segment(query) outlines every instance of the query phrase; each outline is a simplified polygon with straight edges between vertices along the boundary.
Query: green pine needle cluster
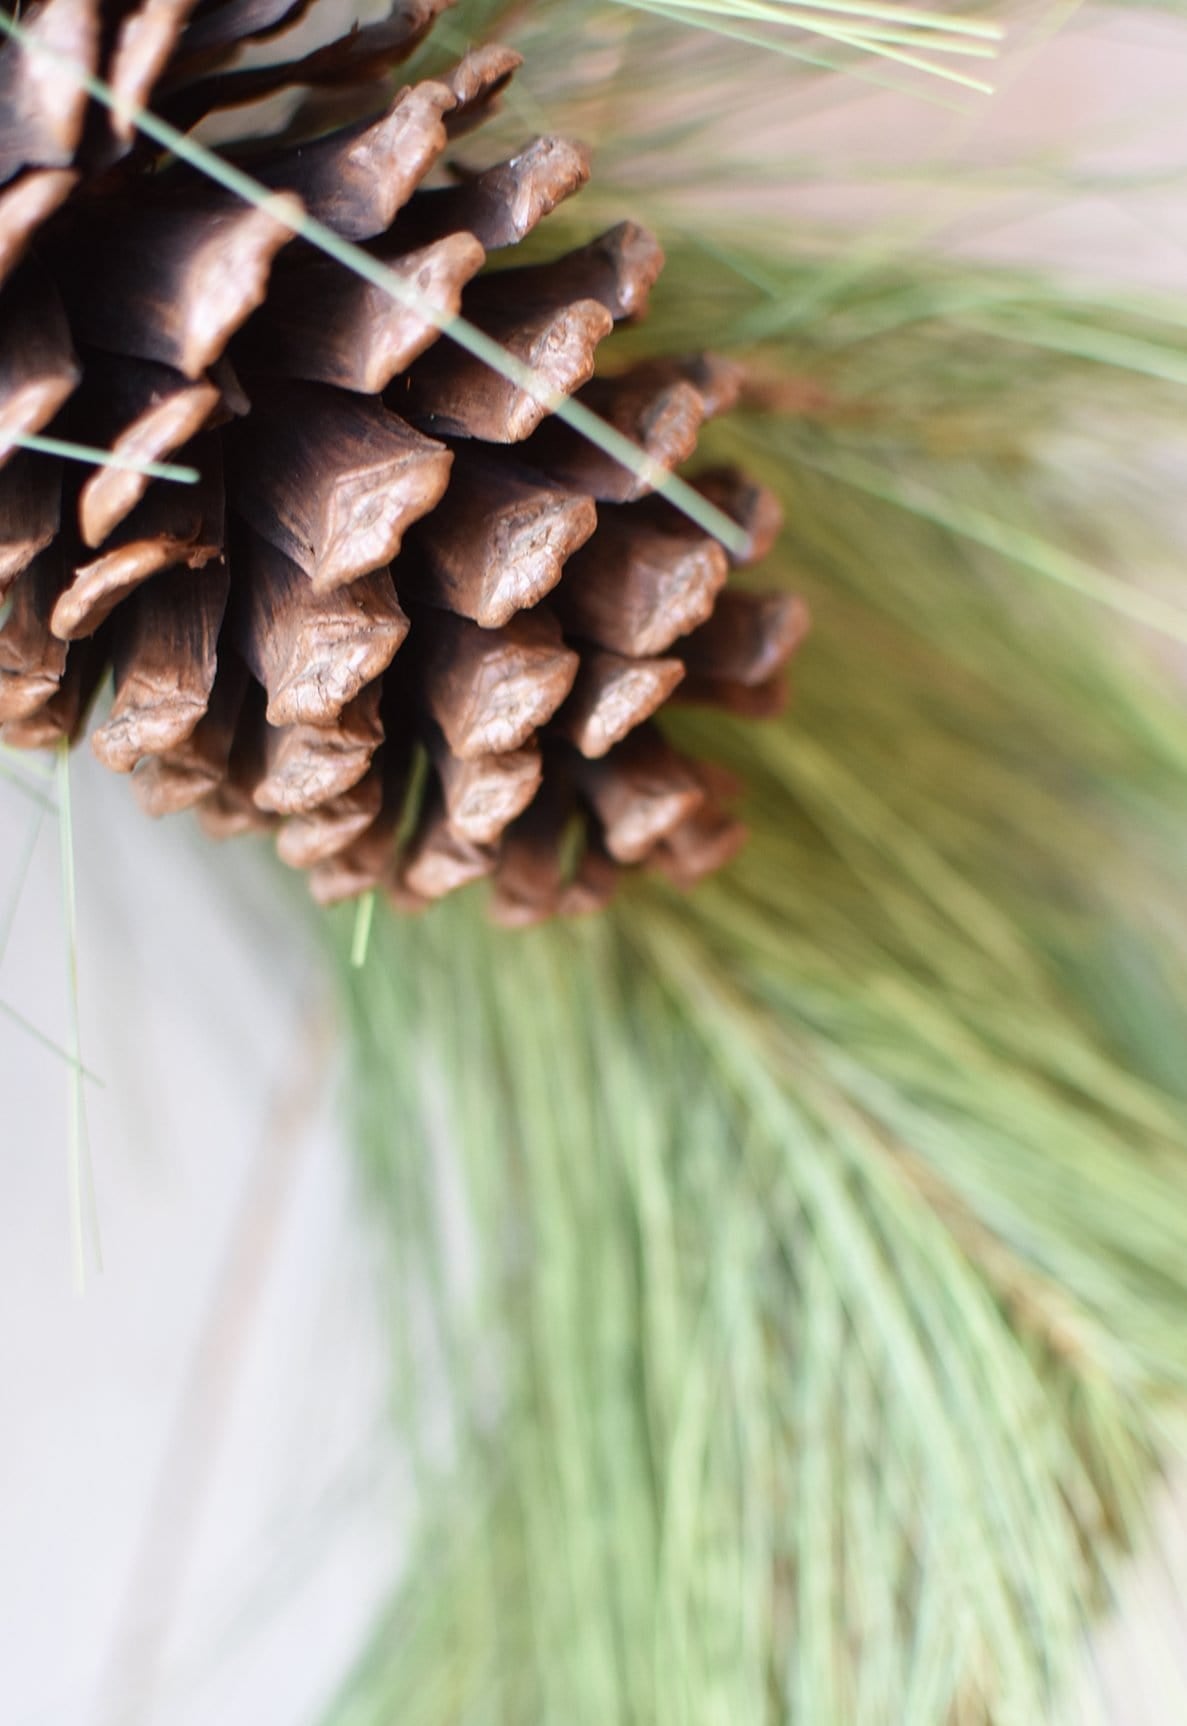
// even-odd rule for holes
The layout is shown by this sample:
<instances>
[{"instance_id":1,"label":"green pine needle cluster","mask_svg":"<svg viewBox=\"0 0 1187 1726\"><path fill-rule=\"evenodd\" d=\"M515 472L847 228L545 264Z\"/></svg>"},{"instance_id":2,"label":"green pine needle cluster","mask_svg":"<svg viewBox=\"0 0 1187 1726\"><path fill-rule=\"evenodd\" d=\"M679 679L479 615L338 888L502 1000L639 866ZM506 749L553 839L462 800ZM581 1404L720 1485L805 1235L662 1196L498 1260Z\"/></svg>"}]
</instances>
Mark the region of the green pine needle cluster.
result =
<instances>
[{"instance_id":1,"label":"green pine needle cluster","mask_svg":"<svg viewBox=\"0 0 1187 1726\"><path fill-rule=\"evenodd\" d=\"M966 666L901 630L877 603L846 613L830 652L824 621L793 719L769 737L729 740L752 774L754 843L728 877L687 903L644 889L601 925L514 937L488 931L475 904L444 908L417 926L380 919L366 969L345 971L361 1145L401 1282L395 1310L412 1431L422 1443L425 1526L397 1601L339 1721L913 1722L1055 1720L1123 1548L1141 1526L1149 1470L1173 1449L1187 1390L1187 1163L1183 1115L1169 1091L1183 1026L1156 896L1136 920L1102 906L1083 859L1150 884L1131 829L1171 776L1143 747L1094 752L1033 667L966 701Z\"/></svg>"},{"instance_id":2,"label":"green pine needle cluster","mask_svg":"<svg viewBox=\"0 0 1187 1726\"><path fill-rule=\"evenodd\" d=\"M349 1091L374 1223L390 1250L395 1368L422 1516L390 1609L332 1715L333 1726L783 1726L1030 1726L1095 1718L1087 1641L1145 1524L1152 1482L1183 1450L1187 1389L1187 924L1180 863L1187 819L1187 721L1180 698L1187 616L1168 519L1159 515L1155 456L1181 416L1187 333L1178 308L1086 295L998 271L756 243L728 216L698 233L678 227L654 317L635 339L648 351L732 340L753 358L748 408L709 438L709 455L755 469L782 494L788 525L768 579L807 595L815 617L788 717L773 726L682 720L685 736L745 777L752 843L729 872L689 898L640 882L599 922L507 935L483 923L480 891L410 923L377 913L365 966L351 965L346 921L337 947L352 1066Z\"/></svg>"}]
</instances>

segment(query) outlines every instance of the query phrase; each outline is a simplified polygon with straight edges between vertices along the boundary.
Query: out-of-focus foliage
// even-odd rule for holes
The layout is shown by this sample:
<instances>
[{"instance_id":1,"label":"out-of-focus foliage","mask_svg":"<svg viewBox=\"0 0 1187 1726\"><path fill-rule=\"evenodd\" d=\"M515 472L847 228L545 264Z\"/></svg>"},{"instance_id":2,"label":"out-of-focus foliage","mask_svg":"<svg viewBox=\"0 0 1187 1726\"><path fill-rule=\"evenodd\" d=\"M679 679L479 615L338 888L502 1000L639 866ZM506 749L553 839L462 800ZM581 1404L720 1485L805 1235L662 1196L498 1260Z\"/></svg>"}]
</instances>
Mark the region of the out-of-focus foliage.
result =
<instances>
[{"instance_id":1,"label":"out-of-focus foliage","mask_svg":"<svg viewBox=\"0 0 1187 1726\"><path fill-rule=\"evenodd\" d=\"M1187 375L1187 336L1180 308L900 254L876 235L839 245L762 217L770 187L797 172L754 135L743 172L736 128L804 81L732 41L706 43L611 7L517 9L546 116L521 97L506 125L564 124L598 143L599 180L571 215L588 229L629 203L660 223L672 262L639 349L731 344L752 357L748 409L709 437L709 454L755 468L782 494L788 523L772 578L808 595L815 619L787 719L764 727L686 721L690 735L745 776L753 842L728 873L687 900L640 883L601 924L506 936L483 926L479 894L409 925L380 917L365 968L342 968L366 1186L392 1250L407 1430L419 1448L423 1523L402 1584L333 1720L344 1725L796 1723L800 1726L927 1726L1092 1719L1082 1677L1086 1634L1143 1522L1151 1472L1179 1450L1187 1391L1187 934L1181 863L1187 813L1187 725L1179 698L1187 617L1165 478Z\"/></svg>"},{"instance_id":2,"label":"out-of-focus foliage","mask_svg":"<svg viewBox=\"0 0 1187 1726\"><path fill-rule=\"evenodd\" d=\"M1143 1520L1151 1470L1177 1451L1187 1390L1187 1120L1183 1064L1187 975L1181 860L1187 801L1187 727L1175 686L1184 632L1171 543L1156 528L1154 458L1183 348L1179 327L1153 310L1070 301L1040 282L941 267L866 271L856 285L826 259L788 266L692 244L671 272L698 291L662 297L639 343L680 346L739 331L757 351L749 410L711 436L711 454L754 467L782 492L788 523L772 579L808 594L815 620L787 718L774 727L686 721L690 735L746 777L753 842L727 874L686 899L642 883L600 924L507 935L483 927L480 895L408 925L380 917L365 969L342 968L355 1065L351 1084L370 1191L395 1255L407 1419L421 1446L423 1527L404 1582L334 1722L784 1722L867 1726L1092 1719L1079 1675L1087 1630Z\"/></svg>"}]
</instances>

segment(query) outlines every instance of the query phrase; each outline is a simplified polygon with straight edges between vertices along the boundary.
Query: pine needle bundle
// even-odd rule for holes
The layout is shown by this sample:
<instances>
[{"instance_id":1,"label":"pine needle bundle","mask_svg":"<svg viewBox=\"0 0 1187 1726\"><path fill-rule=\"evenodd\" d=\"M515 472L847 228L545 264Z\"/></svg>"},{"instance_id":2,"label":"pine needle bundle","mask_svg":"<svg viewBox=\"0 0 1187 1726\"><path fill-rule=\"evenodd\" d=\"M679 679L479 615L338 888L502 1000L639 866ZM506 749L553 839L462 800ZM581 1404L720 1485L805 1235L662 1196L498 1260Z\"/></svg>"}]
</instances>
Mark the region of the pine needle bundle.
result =
<instances>
[{"instance_id":1,"label":"pine needle bundle","mask_svg":"<svg viewBox=\"0 0 1187 1726\"><path fill-rule=\"evenodd\" d=\"M397 1370L421 1467L422 1537L334 1721L887 1722L1077 1721L1097 1717L1090 1636L1146 1523L1152 1481L1182 1453L1187 1337L1187 1119L1181 1053L1187 994L1180 860L1187 799L1187 728L1174 681L1185 621L1173 585L1175 546L1150 528L1151 450L1174 429L1185 332L1173 306L1064 292L1049 281L911 257L848 270L829 250L789 259L739 242L684 233L697 298L657 296L651 329L676 345L736 329L755 378L742 416L715 436L712 458L743 461L778 489L787 519L773 580L806 595L816 621L787 716L755 737L735 725L689 725L689 739L744 776L751 843L722 877L687 899L655 887L631 891L597 927L542 930L511 944L463 905L419 926L376 925L362 970L340 958L356 1058L351 1081L367 1183L393 1253Z\"/></svg>"},{"instance_id":2,"label":"pine needle bundle","mask_svg":"<svg viewBox=\"0 0 1187 1726\"><path fill-rule=\"evenodd\" d=\"M379 926L364 970L346 966L361 1143L400 1279L395 1311L419 1315L396 1358L423 1436L425 1529L392 1612L336 1720L517 1720L1050 1721L1091 1717L1079 1685L1090 1631L1143 1524L1151 1475L1181 1453L1185 1349L1182 905L1175 888L1184 794L1182 718L1138 664L1129 678L1096 627L948 529L807 471L790 500L798 544L820 580L816 653L800 665L794 711L758 750L739 734L728 758L747 763L752 843L721 880L691 900L632 893L608 924L533 934L512 951L466 911L410 930ZM872 669L858 694L846 669L854 652ZM457 1447L439 1461L443 1399ZM442 1210L462 1192L465 1226Z\"/></svg>"}]
</instances>

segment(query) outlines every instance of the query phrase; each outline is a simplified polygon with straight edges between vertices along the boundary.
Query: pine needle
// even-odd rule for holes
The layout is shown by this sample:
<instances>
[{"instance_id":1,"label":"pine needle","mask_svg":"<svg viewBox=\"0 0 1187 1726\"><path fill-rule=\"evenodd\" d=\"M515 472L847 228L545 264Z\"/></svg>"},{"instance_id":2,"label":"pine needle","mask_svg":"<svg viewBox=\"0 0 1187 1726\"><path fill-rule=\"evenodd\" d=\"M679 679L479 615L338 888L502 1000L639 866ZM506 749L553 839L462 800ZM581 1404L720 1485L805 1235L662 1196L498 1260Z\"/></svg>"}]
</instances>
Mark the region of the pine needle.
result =
<instances>
[{"instance_id":1,"label":"pine needle","mask_svg":"<svg viewBox=\"0 0 1187 1726\"><path fill-rule=\"evenodd\" d=\"M72 461L137 473L147 477L185 484L196 484L200 477L197 470L189 466L151 461L121 455L116 452L50 436L21 432L10 439L12 446Z\"/></svg>"},{"instance_id":2,"label":"pine needle","mask_svg":"<svg viewBox=\"0 0 1187 1726\"><path fill-rule=\"evenodd\" d=\"M361 968L366 963L374 917L376 898L375 892L368 892L359 899L351 947L351 963L354 968Z\"/></svg>"},{"instance_id":3,"label":"pine needle","mask_svg":"<svg viewBox=\"0 0 1187 1726\"><path fill-rule=\"evenodd\" d=\"M814 22L809 26L799 24L826 40L927 73L931 76L983 95L994 94L992 85L929 59L905 52L900 48L892 46L886 33L839 29L822 22ZM795 49L778 38L765 38L727 19L720 7L695 7L685 0L628 0L632 6L670 20L684 23L744 42L794 56ZM772 8L751 7L729 7L730 20L736 10L738 16L771 20ZM798 22L792 14L777 19L785 28ZM943 51L944 43L937 41L927 45Z\"/></svg>"},{"instance_id":4,"label":"pine needle","mask_svg":"<svg viewBox=\"0 0 1187 1726\"><path fill-rule=\"evenodd\" d=\"M39 764L0 747L0 776L45 813L56 814L56 807L52 799L41 787L48 782L48 777Z\"/></svg>"},{"instance_id":5,"label":"pine needle","mask_svg":"<svg viewBox=\"0 0 1187 1726\"><path fill-rule=\"evenodd\" d=\"M775 23L804 12L838 15L848 20L860 22L873 21L915 27L921 30L978 38L988 42L1001 42L1005 35L1004 28L992 22L886 4L869 3L865 0L671 0L672 9L724 19L738 17ZM622 0L629 5L635 0Z\"/></svg>"},{"instance_id":6,"label":"pine needle","mask_svg":"<svg viewBox=\"0 0 1187 1726\"><path fill-rule=\"evenodd\" d=\"M24 1034L29 1036L43 1048L57 1057L73 1070L77 1070L84 1080L102 1086L102 1080L84 1066L75 1067L75 1057L72 1051L50 1036L9 1003L0 998L0 1013Z\"/></svg>"},{"instance_id":7,"label":"pine needle","mask_svg":"<svg viewBox=\"0 0 1187 1726\"><path fill-rule=\"evenodd\" d=\"M46 810L42 805L35 809L18 862L12 886L3 915L0 919L0 967L2 967L11 937L39 839Z\"/></svg>"},{"instance_id":8,"label":"pine needle","mask_svg":"<svg viewBox=\"0 0 1187 1726\"><path fill-rule=\"evenodd\" d=\"M850 454L819 455L800 448L797 459L866 492L942 524L1042 576L1066 586L1086 598L1176 641L1187 644L1187 610L1107 574L1060 550L1041 537L1003 519L930 492L911 481L886 473Z\"/></svg>"},{"instance_id":9,"label":"pine needle","mask_svg":"<svg viewBox=\"0 0 1187 1726\"><path fill-rule=\"evenodd\" d=\"M70 1037L68 1089L68 1157L71 1234L76 1287L81 1294L85 1290L87 1265L86 1239L89 1235L96 1270L102 1271L102 1255L86 1121L78 991L78 936L73 813L68 744L63 742L58 751L58 805L62 899L65 930Z\"/></svg>"}]
</instances>

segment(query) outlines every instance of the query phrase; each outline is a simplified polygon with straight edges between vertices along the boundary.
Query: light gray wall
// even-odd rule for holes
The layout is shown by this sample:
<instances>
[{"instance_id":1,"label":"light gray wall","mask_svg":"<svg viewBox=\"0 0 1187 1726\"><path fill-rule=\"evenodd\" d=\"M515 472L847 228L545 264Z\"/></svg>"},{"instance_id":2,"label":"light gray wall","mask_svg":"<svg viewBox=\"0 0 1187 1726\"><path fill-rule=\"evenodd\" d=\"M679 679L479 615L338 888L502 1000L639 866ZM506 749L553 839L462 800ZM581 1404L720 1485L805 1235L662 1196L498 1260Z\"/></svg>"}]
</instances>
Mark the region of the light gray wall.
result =
<instances>
[{"instance_id":1,"label":"light gray wall","mask_svg":"<svg viewBox=\"0 0 1187 1726\"><path fill-rule=\"evenodd\" d=\"M113 1726L117 1718L168 1726L308 1722L360 1638L399 1548L398 1484L384 1437L383 1356L357 1230L350 1225L349 1161L333 1116L334 1082L316 964L295 920L271 902L273 876L251 856L203 848L187 822L152 826L83 748L71 772L79 889L81 1039L84 1061L104 1082L87 1086L86 1110L105 1268L77 1295L71 1273L67 1065L11 1020L0 1022L0 1093L3 1097L0 1349L0 1664L11 1726ZM56 821L46 818L0 974L0 1000L60 1044L70 1037ZM36 807L10 784L0 783L0 928Z\"/></svg>"}]
</instances>

